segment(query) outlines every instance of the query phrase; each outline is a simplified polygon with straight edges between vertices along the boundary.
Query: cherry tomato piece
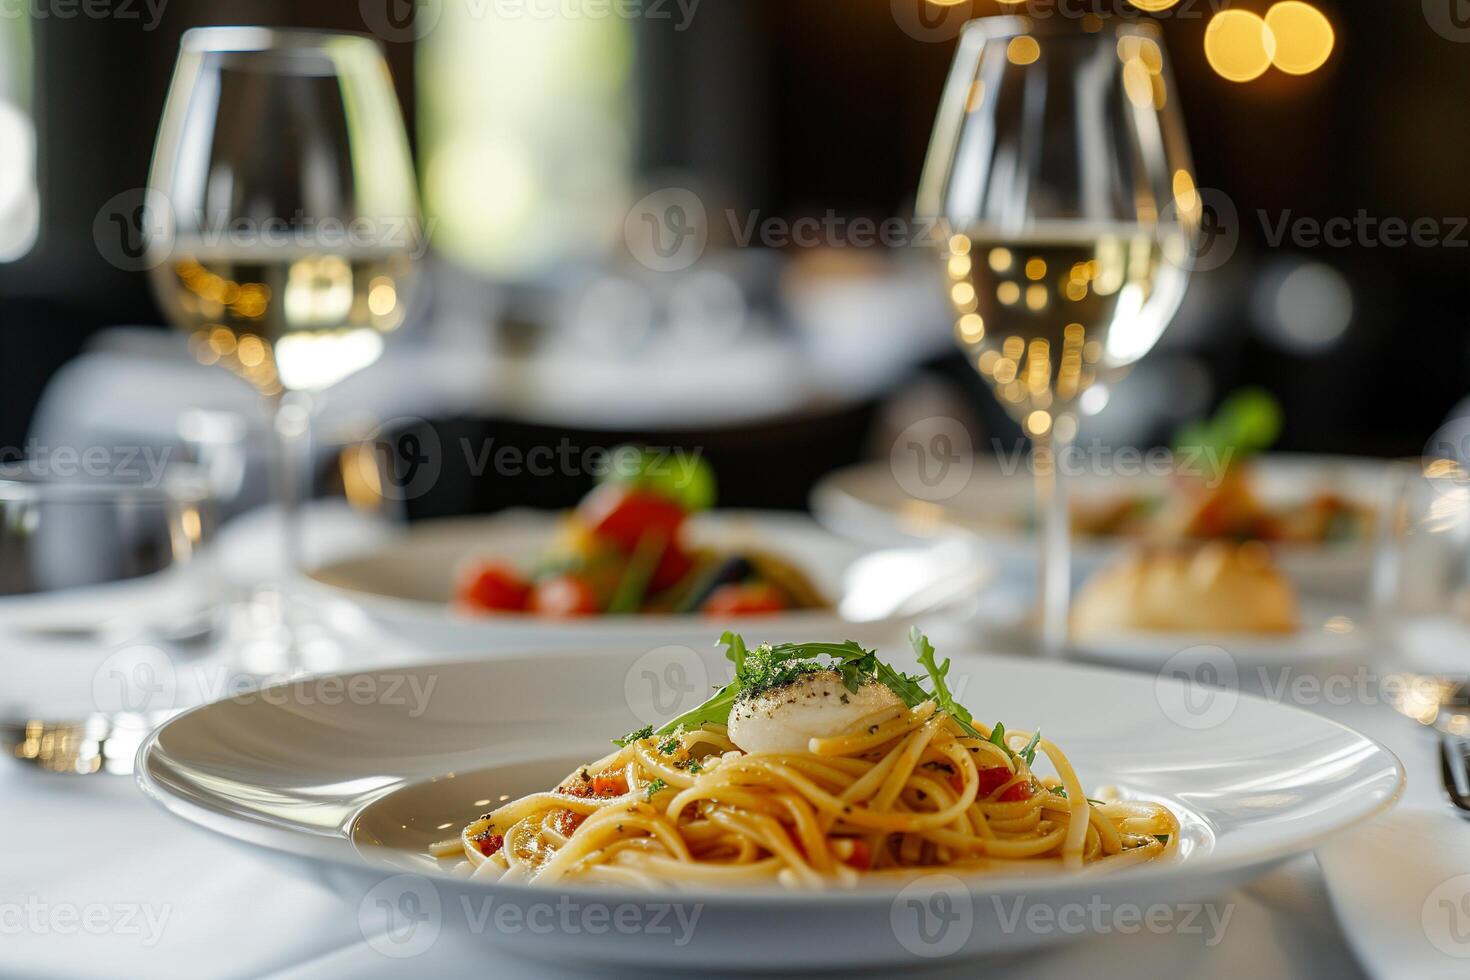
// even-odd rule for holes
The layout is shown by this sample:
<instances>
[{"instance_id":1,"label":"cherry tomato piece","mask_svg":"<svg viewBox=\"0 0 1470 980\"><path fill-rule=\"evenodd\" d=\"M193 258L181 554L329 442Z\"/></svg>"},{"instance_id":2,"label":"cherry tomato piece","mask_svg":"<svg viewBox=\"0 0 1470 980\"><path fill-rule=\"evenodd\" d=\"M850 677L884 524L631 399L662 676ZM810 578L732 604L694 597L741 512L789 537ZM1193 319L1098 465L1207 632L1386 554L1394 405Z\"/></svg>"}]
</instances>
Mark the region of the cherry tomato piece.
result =
<instances>
[{"instance_id":1,"label":"cherry tomato piece","mask_svg":"<svg viewBox=\"0 0 1470 980\"><path fill-rule=\"evenodd\" d=\"M1009 768L1002 766L995 767L983 767L978 770L979 782L977 799L984 800L998 788L1013 778L1014 774ZM999 797L998 802L1016 802L1028 799L1032 794L1031 781L1025 781L1009 788ZM954 773L948 779L957 794L963 790L963 779L959 773Z\"/></svg>"},{"instance_id":2,"label":"cherry tomato piece","mask_svg":"<svg viewBox=\"0 0 1470 980\"><path fill-rule=\"evenodd\" d=\"M526 608L531 588L512 567L502 562L482 561L467 567L457 583L456 597L461 606L480 611L522 611Z\"/></svg>"},{"instance_id":3,"label":"cherry tomato piece","mask_svg":"<svg viewBox=\"0 0 1470 980\"><path fill-rule=\"evenodd\" d=\"M784 611L789 607L784 596L775 586L764 583L730 583L715 589L700 607L705 614L721 616L767 614Z\"/></svg>"},{"instance_id":4,"label":"cherry tomato piece","mask_svg":"<svg viewBox=\"0 0 1470 980\"><path fill-rule=\"evenodd\" d=\"M851 855L843 860L845 864L857 870L867 870L871 868L872 862L871 850L867 841L861 838L852 838L853 847Z\"/></svg>"},{"instance_id":5,"label":"cherry tomato piece","mask_svg":"<svg viewBox=\"0 0 1470 980\"><path fill-rule=\"evenodd\" d=\"M613 544L624 552L631 553L644 535L654 535L673 543L688 513L678 504L658 494L606 484L589 494L578 507L578 514L596 536Z\"/></svg>"},{"instance_id":6,"label":"cherry tomato piece","mask_svg":"<svg viewBox=\"0 0 1470 980\"><path fill-rule=\"evenodd\" d=\"M601 605L597 592L588 580L577 575L561 575L538 582L532 589L529 602L529 610L539 615L557 618L565 618L598 614L601 610Z\"/></svg>"}]
</instances>

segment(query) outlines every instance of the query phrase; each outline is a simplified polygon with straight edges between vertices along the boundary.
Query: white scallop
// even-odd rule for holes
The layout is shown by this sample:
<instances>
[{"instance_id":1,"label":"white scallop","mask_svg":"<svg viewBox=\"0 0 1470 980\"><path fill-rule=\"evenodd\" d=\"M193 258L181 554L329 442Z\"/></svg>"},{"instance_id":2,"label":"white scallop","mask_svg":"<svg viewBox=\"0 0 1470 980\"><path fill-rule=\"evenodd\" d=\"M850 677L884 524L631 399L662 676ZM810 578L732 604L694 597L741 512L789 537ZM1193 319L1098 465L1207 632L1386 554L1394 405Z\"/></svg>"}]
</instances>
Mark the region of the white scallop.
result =
<instances>
[{"instance_id":1,"label":"white scallop","mask_svg":"<svg viewBox=\"0 0 1470 980\"><path fill-rule=\"evenodd\" d=\"M728 729L731 740L747 754L807 752L809 740L853 733L900 716L907 707L891 690L876 682L864 683L856 693L848 691L835 671L825 670L801 676L790 684L769 690L753 697L741 697L732 707Z\"/></svg>"}]
</instances>

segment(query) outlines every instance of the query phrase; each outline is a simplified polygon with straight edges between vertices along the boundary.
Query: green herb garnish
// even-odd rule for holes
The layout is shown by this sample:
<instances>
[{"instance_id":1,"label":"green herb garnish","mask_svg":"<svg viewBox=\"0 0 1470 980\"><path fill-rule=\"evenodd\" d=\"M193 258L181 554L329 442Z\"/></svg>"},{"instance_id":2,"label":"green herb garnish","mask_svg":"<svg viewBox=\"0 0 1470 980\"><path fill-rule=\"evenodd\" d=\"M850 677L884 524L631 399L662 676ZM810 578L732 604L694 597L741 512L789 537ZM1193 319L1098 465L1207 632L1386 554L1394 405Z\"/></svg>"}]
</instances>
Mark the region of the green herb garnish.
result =
<instances>
[{"instance_id":1,"label":"green herb garnish","mask_svg":"<svg viewBox=\"0 0 1470 980\"><path fill-rule=\"evenodd\" d=\"M681 744L680 739L683 733L682 726L669 734L669 737L659 743L657 747L659 752L664 755L672 755L678 750Z\"/></svg>"},{"instance_id":2,"label":"green herb garnish","mask_svg":"<svg viewBox=\"0 0 1470 980\"><path fill-rule=\"evenodd\" d=\"M909 640L919 662L926 669L934 688L933 697L939 707L951 716L966 733L976 738L983 737L975 727L970 712L954 700L946 681L951 662L947 657L942 665L936 663L935 651L928 639L917 627L910 627ZM996 729L1000 734L999 742L993 732L990 740L1005 749L1003 726L997 724Z\"/></svg>"},{"instance_id":3,"label":"green herb garnish","mask_svg":"<svg viewBox=\"0 0 1470 980\"><path fill-rule=\"evenodd\" d=\"M660 778L655 778L647 787L645 793L645 797L647 801L651 802L654 796L661 791L668 788L668 784Z\"/></svg>"},{"instance_id":4,"label":"green herb garnish","mask_svg":"<svg viewBox=\"0 0 1470 980\"><path fill-rule=\"evenodd\" d=\"M1025 760L1028 766L1031 766L1034 762L1037 750L1041 737L1040 729L1032 735L1032 737L1025 747L1016 755Z\"/></svg>"},{"instance_id":5,"label":"green herb garnish","mask_svg":"<svg viewBox=\"0 0 1470 980\"><path fill-rule=\"evenodd\" d=\"M619 738L611 739L612 743L620 747L625 747L638 741L651 737L654 733L653 726L649 725L629 733Z\"/></svg>"}]
</instances>

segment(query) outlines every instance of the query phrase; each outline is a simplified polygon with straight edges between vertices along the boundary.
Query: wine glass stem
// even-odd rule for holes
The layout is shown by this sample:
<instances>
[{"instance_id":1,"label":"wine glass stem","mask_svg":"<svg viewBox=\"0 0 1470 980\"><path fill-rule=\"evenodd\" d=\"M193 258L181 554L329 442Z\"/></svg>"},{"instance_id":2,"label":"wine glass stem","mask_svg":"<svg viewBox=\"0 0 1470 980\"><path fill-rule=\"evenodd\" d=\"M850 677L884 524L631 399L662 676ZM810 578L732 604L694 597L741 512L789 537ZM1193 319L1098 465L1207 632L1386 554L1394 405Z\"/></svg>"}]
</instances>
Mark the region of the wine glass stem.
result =
<instances>
[{"instance_id":1,"label":"wine glass stem","mask_svg":"<svg viewBox=\"0 0 1470 980\"><path fill-rule=\"evenodd\" d=\"M1054 431L1035 439L1035 472L1041 548L1039 574L1040 606L1040 649L1045 656L1061 656L1067 646L1071 579L1071 553L1070 516L1061 461L1070 450L1070 440L1056 438Z\"/></svg>"},{"instance_id":2,"label":"wine glass stem","mask_svg":"<svg viewBox=\"0 0 1470 980\"><path fill-rule=\"evenodd\" d=\"M303 549L301 510L309 491L309 478L311 471L311 405L309 396L299 392L289 392L272 400L272 422L274 457L274 501L280 517L280 564L276 571L275 588L284 592L292 578L302 565Z\"/></svg>"}]
</instances>

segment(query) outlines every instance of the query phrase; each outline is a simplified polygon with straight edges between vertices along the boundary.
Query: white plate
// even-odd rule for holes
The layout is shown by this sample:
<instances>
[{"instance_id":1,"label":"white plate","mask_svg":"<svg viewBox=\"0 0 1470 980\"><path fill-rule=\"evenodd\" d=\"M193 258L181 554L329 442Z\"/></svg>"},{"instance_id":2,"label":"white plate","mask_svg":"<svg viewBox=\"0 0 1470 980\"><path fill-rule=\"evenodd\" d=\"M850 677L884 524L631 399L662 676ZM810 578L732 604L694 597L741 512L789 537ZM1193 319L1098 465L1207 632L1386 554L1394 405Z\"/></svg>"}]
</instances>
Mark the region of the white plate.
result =
<instances>
[{"instance_id":1,"label":"white plate","mask_svg":"<svg viewBox=\"0 0 1470 980\"><path fill-rule=\"evenodd\" d=\"M1311 600L1302 604L1302 627L1293 633L1275 634L1166 632L1133 630L1072 637L1070 650L1084 659L1142 669L1176 668L1194 671L1197 664L1218 661L1222 652L1236 669L1288 665L1304 666L1356 659L1367 653L1369 636L1366 626L1359 619L1344 615L1342 605Z\"/></svg>"},{"instance_id":2,"label":"white plate","mask_svg":"<svg viewBox=\"0 0 1470 980\"><path fill-rule=\"evenodd\" d=\"M573 962L732 970L876 967L920 964L939 954L970 959L1059 941L1091 927L1091 914L1076 914L1077 928L1055 926L1079 911L1199 901L1230 888L1391 806L1403 788L1402 768L1389 751L1350 729L1297 709L1223 691L1205 692L1182 682L1070 665L955 654L951 681L981 716L1041 728L1067 752L1087 785L1113 784L1131 795L1165 801L1184 817L1181 857L1110 874L967 877L936 874L900 890L887 886L821 893L758 889L651 894L604 888L506 886L454 878L421 853L499 798L550 785L581 762L604 754L610 736L685 708L680 702L658 710L648 675L669 677L648 655L609 651L432 665L306 680L195 710L166 723L141 747L136 775L145 792L182 818L247 845L342 891L371 944L390 955L410 955L448 929L530 956ZM706 647L679 671L691 687L728 676L718 653ZM662 902L698 919L692 930L656 932L645 915ZM581 928L626 913L645 929Z\"/></svg>"},{"instance_id":3,"label":"white plate","mask_svg":"<svg viewBox=\"0 0 1470 980\"><path fill-rule=\"evenodd\" d=\"M1033 483L1024 465L1008 475L999 464L977 461L968 479L951 496L933 501L916 499L903 488L923 486L915 474L895 472L893 463L871 463L840 470L821 481L812 493L812 510L826 526L854 539L883 547L931 536L953 525L973 531L982 539L1003 570L1033 573L1037 554L1036 535L1025 526L1033 510ZM1265 502L1280 505L1306 500L1320 491L1331 490L1362 506L1380 510L1389 466L1383 461L1346 457L1270 454L1253 461L1254 488ZM1318 545L1286 544L1272 546L1285 573L1303 590L1321 595L1360 598L1365 594L1372 557L1371 540ZM1103 476L1087 473L1068 479L1068 491L1074 500L1102 502L1133 494L1164 494L1169 477L1148 474ZM1128 542L1117 539L1078 536L1073 547L1074 572L1080 580L1104 565Z\"/></svg>"},{"instance_id":4,"label":"white plate","mask_svg":"<svg viewBox=\"0 0 1470 980\"><path fill-rule=\"evenodd\" d=\"M521 614L474 616L451 607L454 572L468 557L501 558L518 565L531 565L548 552L557 528L558 514L518 509L488 517L425 522L378 548L310 570L303 586L357 602L379 625L428 649L449 653L602 647L612 640L627 648L675 643L707 643L720 632L704 614L606 616L556 620ZM847 599L847 572L871 550L838 537L804 515L775 512L721 511L692 518L685 529L692 543L726 547L754 547L780 554L804 571L820 592L845 610L807 610L718 621L754 637L799 640L840 636L874 643L893 638L900 624L884 611L867 617Z\"/></svg>"}]
</instances>

